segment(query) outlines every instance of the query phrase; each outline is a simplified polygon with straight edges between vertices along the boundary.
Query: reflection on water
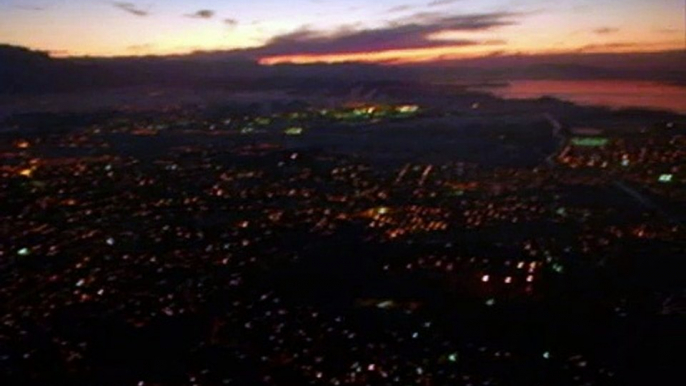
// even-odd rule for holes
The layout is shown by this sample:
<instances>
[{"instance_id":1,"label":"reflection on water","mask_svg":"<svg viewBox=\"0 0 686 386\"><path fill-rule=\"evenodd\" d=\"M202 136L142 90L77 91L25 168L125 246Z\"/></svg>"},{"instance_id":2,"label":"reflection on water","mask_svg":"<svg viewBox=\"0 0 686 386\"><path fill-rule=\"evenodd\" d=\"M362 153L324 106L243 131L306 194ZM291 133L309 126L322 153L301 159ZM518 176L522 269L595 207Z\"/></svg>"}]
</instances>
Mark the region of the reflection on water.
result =
<instances>
[{"instance_id":1,"label":"reflection on water","mask_svg":"<svg viewBox=\"0 0 686 386\"><path fill-rule=\"evenodd\" d=\"M676 111L674 112L686 113L686 87L667 85L652 82L634 81L556 81L537 80L533 81L513 81L506 87L484 89L504 98L517 99L527 99L548 96L585 105L600 105L614 108L637 107Z\"/></svg>"}]
</instances>

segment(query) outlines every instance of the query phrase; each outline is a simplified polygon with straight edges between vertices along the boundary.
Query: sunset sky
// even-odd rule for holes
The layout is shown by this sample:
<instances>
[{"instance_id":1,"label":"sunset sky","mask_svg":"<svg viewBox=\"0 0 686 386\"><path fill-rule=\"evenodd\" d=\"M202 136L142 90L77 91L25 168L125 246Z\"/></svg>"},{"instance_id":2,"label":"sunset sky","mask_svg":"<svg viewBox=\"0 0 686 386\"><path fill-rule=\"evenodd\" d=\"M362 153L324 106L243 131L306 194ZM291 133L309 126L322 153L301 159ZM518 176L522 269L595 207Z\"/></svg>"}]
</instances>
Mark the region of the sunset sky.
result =
<instances>
[{"instance_id":1,"label":"sunset sky","mask_svg":"<svg viewBox=\"0 0 686 386\"><path fill-rule=\"evenodd\" d=\"M654 51L684 48L684 0L393 0L148 0L0 0L0 43L17 45L50 52L56 56L118 56L183 53L199 50L224 50L243 49L264 63L327 61L367 61L408 62L447 59L503 53Z\"/></svg>"}]
</instances>

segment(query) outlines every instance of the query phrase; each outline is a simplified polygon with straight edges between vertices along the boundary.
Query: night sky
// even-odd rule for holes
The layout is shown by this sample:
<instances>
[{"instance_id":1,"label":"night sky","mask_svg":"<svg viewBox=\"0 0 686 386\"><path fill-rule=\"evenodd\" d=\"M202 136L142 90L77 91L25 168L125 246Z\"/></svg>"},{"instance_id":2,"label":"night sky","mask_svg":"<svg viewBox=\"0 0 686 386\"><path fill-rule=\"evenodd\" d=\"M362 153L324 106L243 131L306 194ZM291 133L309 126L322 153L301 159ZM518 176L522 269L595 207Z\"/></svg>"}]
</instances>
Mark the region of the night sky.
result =
<instances>
[{"instance_id":1,"label":"night sky","mask_svg":"<svg viewBox=\"0 0 686 386\"><path fill-rule=\"evenodd\" d=\"M17 45L50 52L53 56L120 56L181 53L203 50L249 49L265 62L372 61L409 62L470 57L498 53L622 52L671 50L684 48L684 4L683 0L474 0L245 0L140 0L118 1L96 0L1 0L0 5L0 43Z\"/></svg>"}]
</instances>

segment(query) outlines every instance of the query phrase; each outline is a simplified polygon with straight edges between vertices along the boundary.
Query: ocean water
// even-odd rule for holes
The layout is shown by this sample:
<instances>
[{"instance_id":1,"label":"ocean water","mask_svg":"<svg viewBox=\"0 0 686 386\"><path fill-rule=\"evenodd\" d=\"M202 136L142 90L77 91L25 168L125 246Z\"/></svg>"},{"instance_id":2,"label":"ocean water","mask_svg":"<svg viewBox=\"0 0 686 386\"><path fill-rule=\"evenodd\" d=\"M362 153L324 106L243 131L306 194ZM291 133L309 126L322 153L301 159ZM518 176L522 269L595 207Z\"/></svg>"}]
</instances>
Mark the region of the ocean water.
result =
<instances>
[{"instance_id":1,"label":"ocean water","mask_svg":"<svg viewBox=\"0 0 686 386\"><path fill-rule=\"evenodd\" d=\"M561 81L536 80L514 81L507 86L494 88L481 89L507 99L533 99L547 96L584 105L606 106L612 108L619 108L636 107L671 111L686 114L686 87L643 81Z\"/></svg>"}]
</instances>

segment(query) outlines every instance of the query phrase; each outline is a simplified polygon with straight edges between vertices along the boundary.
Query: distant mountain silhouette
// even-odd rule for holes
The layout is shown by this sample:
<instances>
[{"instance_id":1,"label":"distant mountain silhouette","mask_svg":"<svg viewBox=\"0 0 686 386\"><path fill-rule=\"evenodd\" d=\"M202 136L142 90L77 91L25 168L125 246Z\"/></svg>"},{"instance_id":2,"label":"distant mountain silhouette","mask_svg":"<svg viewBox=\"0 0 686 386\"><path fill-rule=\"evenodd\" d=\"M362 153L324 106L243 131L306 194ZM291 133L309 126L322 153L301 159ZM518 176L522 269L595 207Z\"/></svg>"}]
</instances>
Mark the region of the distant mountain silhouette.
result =
<instances>
[{"instance_id":1,"label":"distant mountain silhouette","mask_svg":"<svg viewBox=\"0 0 686 386\"><path fill-rule=\"evenodd\" d=\"M450 77L467 78L484 78L492 80L551 79L560 80L582 80L605 79L630 80L645 80L686 84L686 51L667 51L651 53L589 53L542 55L513 55L491 56L446 62L439 62L428 66L438 72L446 72Z\"/></svg>"},{"instance_id":2,"label":"distant mountain silhouette","mask_svg":"<svg viewBox=\"0 0 686 386\"><path fill-rule=\"evenodd\" d=\"M670 52L647 54L576 54L537 56L518 55L485 57L474 59L403 66L385 66L369 64L326 64L261 66L257 62L234 51L202 52L186 55L114 58L51 58L48 54L16 46L0 45L0 94L32 93L140 86L212 87L243 90L349 86L358 82L410 82L418 80L446 80L481 81L527 79L643 79L686 84L686 54L682 52Z\"/></svg>"},{"instance_id":3,"label":"distant mountain silhouette","mask_svg":"<svg viewBox=\"0 0 686 386\"><path fill-rule=\"evenodd\" d=\"M47 54L18 47L0 45L0 93L29 93L59 91L76 91L85 89L140 86L218 87L251 90L314 86L322 87L353 84L362 81L367 82L406 79L412 71L399 68L391 69L375 65L363 64L315 65L295 65L261 66L256 61L231 53L198 53L186 55L113 58L50 58Z\"/></svg>"},{"instance_id":4,"label":"distant mountain silhouette","mask_svg":"<svg viewBox=\"0 0 686 386\"><path fill-rule=\"evenodd\" d=\"M20 47L10 46L0 46L0 92L11 92L39 90L49 83L54 84L59 81L55 77L69 72L69 69L61 63L53 60L45 53L32 51Z\"/></svg>"},{"instance_id":5,"label":"distant mountain silhouette","mask_svg":"<svg viewBox=\"0 0 686 386\"><path fill-rule=\"evenodd\" d=\"M58 59L50 58L47 54L11 46L0 46L0 92L9 93L58 91L73 91L83 89L153 85L193 85L216 78L227 79L252 73L259 67L256 63L244 60L231 62L221 61L204 61L189 57L153 57L131 58L90 58Z\"/></svg>"}]
</instances>

